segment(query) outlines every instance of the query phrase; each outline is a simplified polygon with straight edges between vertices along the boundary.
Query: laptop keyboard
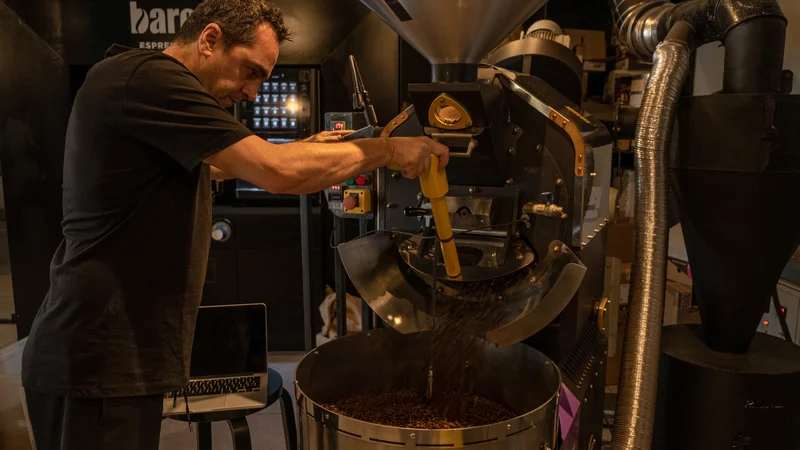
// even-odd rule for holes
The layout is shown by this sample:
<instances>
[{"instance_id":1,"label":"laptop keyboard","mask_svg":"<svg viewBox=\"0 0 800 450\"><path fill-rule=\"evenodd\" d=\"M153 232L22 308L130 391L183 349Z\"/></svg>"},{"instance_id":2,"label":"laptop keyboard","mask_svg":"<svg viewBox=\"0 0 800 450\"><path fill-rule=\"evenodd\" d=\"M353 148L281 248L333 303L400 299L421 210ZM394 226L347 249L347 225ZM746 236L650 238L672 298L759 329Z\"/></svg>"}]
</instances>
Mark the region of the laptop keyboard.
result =
<instances>
[{"instance_id":1,"label":"laptop keyboard","mask_svg":"<svg viewBox=\"0 0 800 450\"><path fill-rule=\"evenodd\" d=\"M164 398L172 398L176 393L179 398L183 396L185 390L187 397L247 392L260 391L260 376L244 376L242 377L235 377L199 380L190 381L186 387L174 392L166 393Z\"/></svg>"}]
</instances>

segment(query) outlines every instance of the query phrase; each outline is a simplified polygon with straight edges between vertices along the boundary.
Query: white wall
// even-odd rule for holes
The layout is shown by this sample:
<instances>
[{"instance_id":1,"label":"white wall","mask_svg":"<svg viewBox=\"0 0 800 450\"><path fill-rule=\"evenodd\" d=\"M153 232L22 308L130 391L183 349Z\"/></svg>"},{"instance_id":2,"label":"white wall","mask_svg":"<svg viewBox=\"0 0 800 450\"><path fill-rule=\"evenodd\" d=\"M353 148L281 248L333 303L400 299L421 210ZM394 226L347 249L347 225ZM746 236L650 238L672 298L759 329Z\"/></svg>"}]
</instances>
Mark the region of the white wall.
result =
<instances>
[{"instance_id":1,"label":"white wall","mask_svg":"<svg viewBox=\"0 0 800 450\"><path fill-rule=\"evenodd\" d=\"M722 73L724 65L724 49L717 43L708 44L698 49L697 54L697 68L694 89L696 95L707 95L722 89ZM795 74L793 94L800 94L800 0L779 0L780 5L789 22L786 43L784 69L792 70Z\"/></svg>"}]
</instances>

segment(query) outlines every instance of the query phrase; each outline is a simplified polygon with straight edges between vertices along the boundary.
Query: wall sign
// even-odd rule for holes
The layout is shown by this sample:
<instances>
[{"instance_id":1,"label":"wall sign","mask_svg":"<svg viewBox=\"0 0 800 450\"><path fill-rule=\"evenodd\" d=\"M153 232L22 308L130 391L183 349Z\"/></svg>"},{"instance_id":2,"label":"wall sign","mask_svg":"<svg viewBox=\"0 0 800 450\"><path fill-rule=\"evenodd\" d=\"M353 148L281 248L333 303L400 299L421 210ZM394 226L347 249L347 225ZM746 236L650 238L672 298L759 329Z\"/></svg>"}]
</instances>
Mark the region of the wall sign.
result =
<instances>
[{"instance_id":1,"label":"wall sign","mask_svg":"<svg viewBox=\"0 0 800 450\"><path fill-rule=\"evenodd\" d=\"M135 1L129 1L130 25L130 32L137 47L141 48L162 50L168 47L174 39L177 32L194 10L181 3L172 1L173 4L162 7L153 7L149 8L141 2ZM197 3L193 1L188 3Z\"/></svg>"},{"instance_id":2,"label":"wall sign","mask_svg":"<svg viewBox=\"0 0 800 450\"><path fill-rule=\"evenodd\" d=\"M201 0L4 0L6 4L58 53L70 65L91 65L103 59L106 50L113 44L163 51L173 42L179 30ZM279 64L306 65L321 65L342 41L371 12L357 0L272 0L283 11L286 24L293 32L293 41L282 44Z\"/></svg>"}]
</instances>

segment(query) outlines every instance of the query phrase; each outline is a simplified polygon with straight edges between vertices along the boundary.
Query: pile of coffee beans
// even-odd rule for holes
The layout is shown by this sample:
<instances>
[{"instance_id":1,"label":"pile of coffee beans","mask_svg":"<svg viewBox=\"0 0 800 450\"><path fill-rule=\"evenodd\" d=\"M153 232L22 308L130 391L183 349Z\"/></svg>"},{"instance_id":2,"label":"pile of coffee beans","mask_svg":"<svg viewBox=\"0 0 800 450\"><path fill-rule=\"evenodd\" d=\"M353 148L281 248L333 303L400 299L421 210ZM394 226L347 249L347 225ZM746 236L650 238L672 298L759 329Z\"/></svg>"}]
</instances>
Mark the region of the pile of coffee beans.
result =
<instances>
[{"instance_id":1,"label":"pile of coffee beans","mask_svg":"<svg viewBox=\"0 0 800 450\"><path fill-rule=\"evenodd\" d=\"M426 399L425 392L419 390L406 389L398 391L362 394L343 399L333 404L323 405L327 409L354 419L395 427L422 429L444 429L463 428L493 424L514 418L516 414L501 405L481 397L462 393L452 392L446 395L453 397L449 400L455 404L464 405L462 413L457 420L449 420L441 416Z\"/></svg>"},{"instance_id":2,"label":"pile of coffee beans","mask_svg":"<svg viewBox=\"0 0 800 450\"><path fill-rule=\"evenodd\" d=\"M501 422L517 416L515 412L503 405L476 395L478 384L487 382L486 377L479 378L479 371L485 374L487 367L480 367L481 354L490 343L477 337L484 337L486 333L508 320L508 305L506 295L524 278L530 275L524 270L517 273L487 282L463 283L446 290L437 298L434 329L432 335L430 354L433 377L432 397L428 399L424 390L408 389L389 392L367 393L342 399L325 407L345 416L368 422L399 427L429 429L444 429L480 426ZM506 368L496 367L487 370L502 371Z\"/></svg>"}]
</instances>

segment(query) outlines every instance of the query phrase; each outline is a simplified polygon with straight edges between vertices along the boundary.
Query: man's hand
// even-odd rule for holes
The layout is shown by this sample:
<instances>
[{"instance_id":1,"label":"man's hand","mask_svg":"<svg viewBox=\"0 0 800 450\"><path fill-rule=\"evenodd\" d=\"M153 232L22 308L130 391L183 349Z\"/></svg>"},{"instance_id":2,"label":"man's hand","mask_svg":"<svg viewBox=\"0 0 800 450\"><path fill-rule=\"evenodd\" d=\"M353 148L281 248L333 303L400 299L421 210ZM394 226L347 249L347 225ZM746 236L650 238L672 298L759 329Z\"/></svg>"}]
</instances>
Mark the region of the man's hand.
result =
<instances>
[{"instance_id":1,"label":"man's hand","mask_svg":"<svg viewBox=\"0 0 800 450\"><path fill-rule=\"evenodd\" d=\"M333 142L342 141L344 137L354 132L351 130L335 130L333 131L324 131L317 134L311 136L303 140L305 142L326 142L328 143Z\"/></svg>"},{"instance_id":2,"label":"man's hand","mask_svg":"<svg viewBox=\"0 0 800 450\"><path fill-rule=\"evenodd\" d=\"M401 171L403 176L410 179L414 179L422 173L427 172L430 168L431 160L430 155L435 153L439 158L439 169L445 168L449 161L449 148L426 137L411 137L409 138L392 138L388 139L390 146L389 158L387 160L386 167L391 170Z\"/></svg>"}]
</instances>

